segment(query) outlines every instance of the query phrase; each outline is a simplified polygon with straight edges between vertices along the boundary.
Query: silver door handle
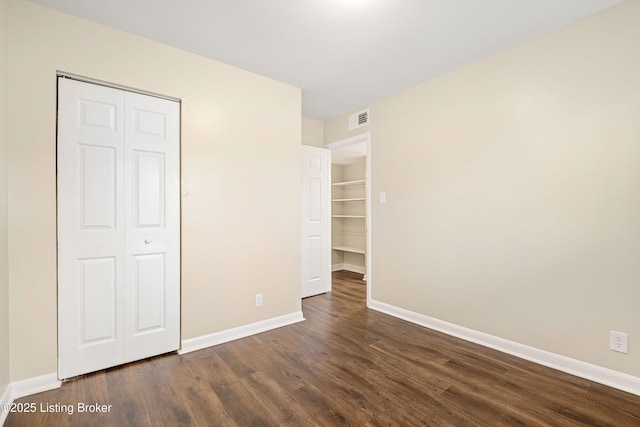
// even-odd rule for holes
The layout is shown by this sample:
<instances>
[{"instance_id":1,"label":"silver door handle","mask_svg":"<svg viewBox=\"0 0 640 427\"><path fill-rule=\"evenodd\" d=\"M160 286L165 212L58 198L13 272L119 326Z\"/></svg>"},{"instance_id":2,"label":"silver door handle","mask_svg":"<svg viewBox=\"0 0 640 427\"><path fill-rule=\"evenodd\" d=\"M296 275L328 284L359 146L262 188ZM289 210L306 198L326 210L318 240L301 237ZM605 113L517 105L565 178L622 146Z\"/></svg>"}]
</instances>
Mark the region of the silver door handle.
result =
<instances>
[{"instance_id":1,"label":"silver door handle","mask_svg":"<svg viewBox=\"0 0 640 427\"><path fill-rule=\"evenodd\" d=\"M144 243L146 244L150 244L152 241L152 239L150 238L145 238Z\"/></svg>"}]
</instances>

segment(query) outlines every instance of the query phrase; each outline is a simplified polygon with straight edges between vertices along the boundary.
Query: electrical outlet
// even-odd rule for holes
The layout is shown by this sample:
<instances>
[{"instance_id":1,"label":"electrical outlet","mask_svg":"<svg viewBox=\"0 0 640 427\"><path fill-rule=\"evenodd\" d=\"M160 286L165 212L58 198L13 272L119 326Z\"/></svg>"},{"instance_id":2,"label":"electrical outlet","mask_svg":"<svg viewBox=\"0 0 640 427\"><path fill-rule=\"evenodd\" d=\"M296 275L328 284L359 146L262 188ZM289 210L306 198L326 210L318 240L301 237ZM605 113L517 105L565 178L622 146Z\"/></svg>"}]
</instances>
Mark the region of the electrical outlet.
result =
<instances>
[{"instance_id":1,"label":"electrical outlet","mask_svg":"<svg viewBox=\"0 0 640 427\"><path fill-rule=\"evenodd\" d=\"M259 307L263 305L263 296L260 292L259 294L256 294L255 301L256 307Z\"/></svg>"},{"instance_id":2,"label":"electrical outlet","mask_svg":"<svg viewBox=\"0 0 640 427\"><path fill-rule=\"evenodd\" d=\"M614 331L610 331L610 350L623 353L628 353L628 334Z\"/></svg>"}]
</instances>

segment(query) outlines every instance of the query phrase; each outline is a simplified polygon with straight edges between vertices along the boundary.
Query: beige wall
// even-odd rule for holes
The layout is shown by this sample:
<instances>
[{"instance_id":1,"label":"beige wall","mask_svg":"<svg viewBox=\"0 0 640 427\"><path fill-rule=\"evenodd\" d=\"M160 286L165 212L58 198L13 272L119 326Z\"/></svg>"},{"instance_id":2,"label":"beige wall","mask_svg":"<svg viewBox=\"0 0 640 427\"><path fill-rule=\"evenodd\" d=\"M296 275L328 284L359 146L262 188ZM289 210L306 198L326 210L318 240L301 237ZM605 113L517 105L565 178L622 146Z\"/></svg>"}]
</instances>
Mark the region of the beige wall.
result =
<instances>
[{"instance_id":1,"label":"beige wall","mask_svg":"<svg viewBox=\"0 0 640 427\"><path fill-rule=\"evenodd\" d=\"M0 395L1 397L9 381L10 374L9 367L9 293L8 270L8 221L7 217L8 211L8 170L9 166L8 159L8 113L9 105L7 97L8 89L8 76L9 0L0 0Z\"/></svg>"},{"instance_id":2,"label":"beige wall","mask_svg":"<svg viewBox=\"0 0 640 427\"><path fill-rule=\"evenodd\" d=\"M302 116L302 144L307 145L319 147L323 147L324 143L323 126L323 122L321 121L304 116Z\"/></svg>"},{"instance_id":3,"label":"beige wall","mask_svg":"<svg viewBox=\"0 0 640 427\"><path fill-rule=\"evenodd\" d=\"M187 192L182 201L182 339L187 339L278 316L297 312L301 309L299 277L300 243L299 216L300 196L301 90L233 67L49 9L24 0L12 0L13 48L11 75L11 176L9 228L10 240L11 332L12 381L56 371L56 210L55 181L56 74L58 70L182 99L182 191ZM255 293L264 293L264 307L255 308Z\"/></svg>"},{"instance_id":4,"label":"beige wall","mask_svg":"<svg viewBox=\"0 0 640 427\"><path fill-rule=\"evenodd\" d=\"M504 338L640 377L640 113L640 2L630 1L576 24L482 60L370 105L371 113L373 209L372 218L372 295L373 299ZM610 329L630 333L630 354L613 353L607 348ZM345 115L325 123L325 142L346 137ZM387 192L387 205L374 202L381 191Z\"/></svg>"},{"instance_id":5,"label":"beige wall","mask_svg":"<svg viewBox=\"0 0 640 427\"><path fill-rule=\"evenodd\" d=\"M339 140L370 132L370 124L350 131L348 129L348 115L355 113L353 112L323 122L323 130L324 144L329 144ZM356 110L361 112L361 109ZM371 115L369 120L372 120Z\"/></svg>"}]
</instances>

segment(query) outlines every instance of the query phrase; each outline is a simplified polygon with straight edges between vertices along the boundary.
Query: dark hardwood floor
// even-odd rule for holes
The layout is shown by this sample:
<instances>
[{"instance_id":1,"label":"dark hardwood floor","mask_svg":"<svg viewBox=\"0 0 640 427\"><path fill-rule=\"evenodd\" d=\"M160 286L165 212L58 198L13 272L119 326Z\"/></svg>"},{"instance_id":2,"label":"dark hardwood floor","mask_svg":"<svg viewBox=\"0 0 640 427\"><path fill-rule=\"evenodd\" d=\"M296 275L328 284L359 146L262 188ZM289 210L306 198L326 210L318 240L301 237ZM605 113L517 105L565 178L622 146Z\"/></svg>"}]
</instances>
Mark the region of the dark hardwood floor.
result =
<instances>
[{"instance_id":1,"label":"dark hardwood floor","mask_svg":"<svg viewBox=\"0 0 640 427\"><path fill-rule=\"evenodd\" d=\"M522 425L533 426L640 426L640 397L597 384L417 326L365 308L365 285L355 274L340 272L334 276L334 292L303 300L305 322L185 355L166 355L81 377L64 383L61 388L20 399L19 403L36 403L37 413L11 413L5 426L305 426L309 425L478 426ZM77 413L78 402L112 406L107 413ZM57 405L72 407L75 413L59 412L40 412L40 405Z\"/></svg>"}]
</instances>

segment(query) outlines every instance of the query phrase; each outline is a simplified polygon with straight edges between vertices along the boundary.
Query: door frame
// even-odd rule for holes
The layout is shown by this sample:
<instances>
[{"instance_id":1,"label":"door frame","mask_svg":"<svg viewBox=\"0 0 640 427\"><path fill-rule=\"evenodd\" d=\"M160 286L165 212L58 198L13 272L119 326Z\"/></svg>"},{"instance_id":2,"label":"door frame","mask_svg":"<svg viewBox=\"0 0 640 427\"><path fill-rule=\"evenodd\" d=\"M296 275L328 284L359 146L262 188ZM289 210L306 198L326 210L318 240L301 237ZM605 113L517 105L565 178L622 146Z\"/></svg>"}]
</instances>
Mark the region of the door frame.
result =
<instances>
[{"instance_id":1,"label":"door frame","mask_svg":"<svg viewBox=\"0 0 640 427\"><path fill-rule=\"evenodd\" d=\"M56 300L58 299L59 291L59 275L58 270L59 266L58 235L58 171L57 173L58 163L57 154L59 141L58 140L58 80L62 78L124 91L153 97L170 101L177 102L179 106L178 113L178 202L178 241L179 249L178 272L179 301L178 308L179 311L178 316L178 348L172 353L179 353L183 347L182 332L183 321L182 300L182 158L182 99L175 97L156 93L109 82L58 70L56 73L55 86L56 84L56 126L55 139L56 161L56 186L55 184L56 209ZM59 347L59 331L60 325L58 313L59 306L56 301L56 348L57 359L56 374L59 380L64 380L67 378L61 378L60 374Z\"/></svg>"},{"instance_id":2,"label":"door frame","mask_svg":"<svg viewBox=\"0 0 640 427\"><path fill-rule=\"evenodd\" d=\"M365 257L366 271L365 275L366 281L366 304L369 308L371 300L371 292L373 280L372 273L372 265L371 261L372 257L371 244L372 233L371 228L371 208L372 204L371 167L371 133L367 132L352 137L341 139L323 146L333 151L354 144L365 143L366 147L366 151L365 162L366 166L365 177L365 204L366 216L365 223L366 253Z\"/></svg>"},{"instance_id":3,"label":"door frame","mask_svg":"<svg viewBox=\"0 0 640 427\"><path fill-rule=\"evenodd\" d=\"M62 71L56 71L56 80L61 77L79 81L82 82L106 87L121 90L168 100L178 102L182 107L182 99L170 96L127 86L117 84L76 74Z\"/></svg>"}]
</instances>

